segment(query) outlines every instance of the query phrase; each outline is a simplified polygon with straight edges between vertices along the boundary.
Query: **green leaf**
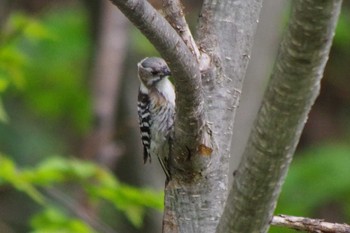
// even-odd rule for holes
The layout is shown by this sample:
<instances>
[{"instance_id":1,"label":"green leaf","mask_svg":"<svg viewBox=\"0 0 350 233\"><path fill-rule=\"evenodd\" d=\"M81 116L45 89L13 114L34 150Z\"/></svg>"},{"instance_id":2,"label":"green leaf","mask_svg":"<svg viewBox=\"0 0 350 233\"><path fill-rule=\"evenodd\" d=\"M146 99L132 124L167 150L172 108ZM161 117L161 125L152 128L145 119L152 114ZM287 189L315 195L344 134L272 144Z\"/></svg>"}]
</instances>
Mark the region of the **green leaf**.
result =
<instances>
[{"instance_id":1,"label":"green leaf","mask_svg":"<svg viewBox=\"0 0 350 233\"><path fill-rule=\"evenodd\" d=\"M27 25L27 26L24 31L25 36L30 40L34 42L44 39L55 40L57 39L57 35L56 37L53 32L49 31L49 29L40 22L36 20L32 19L31 19Z\"/></svg>"},{"instance_id":2,"label":"green leaf","mask_svg":"<svg viewBox=\"0 0 350 233\"><path fill-rule=\"evenodd\" d=\"M67 159L63 157L55 156L46 159L39 164L36 169L27 169L22 172L32 183L39 185L48 185L57 183L61 183L69 180L71 181L75 180L76 181L88 179L93 177L96 173L97 167L96 165L90 162L84 161L80 161L73 159Z\"/></svg>"},{"instance_id":3,"label":"green leaf","mask_svg":"<svg viewBox=\"0 0 350 233\"><path fill-rule=\"evenodd\" d=\"M332 198L342 199L346 198L350 200L350 189L348 177L350 177L350 171L349 167L350 161L350 147L341 145L328 145L323 147L312 148L299 155L292 166L287 177L286 182L283 188L279 203L279 205L284 207L284 214L297 215L310 215L315 207L321 203Z\"/></svg>"},{"instance_id":4,"label":"green leaf","mask_svg":"<svg viewBox=\"0 0 350 233\"><path fill-rule=\"evenodd\" d=\"M53 122L64 119L70 127L81 132L87 131L91 124L91 119L90 95L86 80L89 67L89 53L91 50L87 24L88 20L86 14L83 10L73 9L65 9L51 12L43 17L42 22L45 28L51 32L56 36L54 40L46 41L39 41L36 46L27 51L30 58L30 63L26 67L26 77L28 81L23 93L23 98L30 109L32 109L37 115Z\"/></svg>"},{"instance_id":5,"label":"green leaf","mask_svg":"<svg viewBox=\"0 0 350 233\"><path fill-rule=\"evenodd\" d=\"M124 213L125 213L128 219L136 228L140 228L142 226L143 222L144 215L145 213L145 209L139 206L129 206L128 208L124 209Z\"/></svg>"},{"instance_id":6,"label":"green leaf","mask_svg":"<svg viewBox=\"0 0 350 233\"><path fill-rule=\"evenodd\" d=\"M23 172L25 177L33 183L37 185L50 185L65 181L66 177L65 176L65 172L63 171L67 170L67 168L66 164L58 158L54 157L55 158L50 158L44 161L38 165L36 169L25 169Z\"/></svg>"},{"instance_id":7,"label":"green leaf","mask_svg":"<svg viewBox=\"0 0 350 233\"><path fill-rule=\"evenodd\" d=\"M44 202L44 198L36 188L29 182L25 179L23 179L22 173L18 170L17 169L14 163L9 159L3 155L0 155L0 185L3 184L9 184L16 188L16 189L25 193L28 195L39 204L43 204Z\"/></svg>"},{"instance_id":8,"label":"green leaf","mask_svg":"<svg viewBox=\"0 0 350 233\"><path fill-rule=\"evenodd\" d=\"M349 49L350 47L350 32L348 28L350 23L349 11L347 9L343 9L345 10L341 12L338 22L334 39L334 44L339 46L341 48L345 49Z\"/></svg>"},{"instance_id":9,"label":"green leaf","mask_svg":"<svg viewBox=\"0 0 350 233\"><path fill-rule=\"evenodd\" d=\"M312 217L318 207L320 207L326 203L337 203L343 208L347 215L348 220L350 220L350 187L349 183L350 171L349 167L350 161L350 149L349 145L335 144L330 144L317 147L310 148L297 155L291 166L280 196L276 210L276 214L282 214ZM293 232L280 229L272 229L271 232Z\"/></svg>"},{"instance_id":10,"label":"green leaf","mask_svg":"<svg viewBox=\"0 0 350 233\"><path fill-rule=\"evenodd\" d=\"M0 93L5 91L9 85L9 81L8 74L6 71L7 70L2 69L2 67L0 67Z\"/></svg>"},{"instance_id":11,"label":"green leaf","mask_svg":"<svg viewBox=\"0 0 350 233\"><path fill-rule=\"evenodd\" d=\"M13 162L14 161L12 161L6 157L4 155L0 154L0 185L7 183L7 182L16 172L16 168Z\"/></svg>"},{"instance_id":12,"label":"green leaf","mask_svg":"<svg viewBox=\"0 0 350 233\"><path fill-rule=\"evenodd\" d=\"M8 25L7 25L9 37L15 39L19 38L19 37L22 33L24 37L33 42L35 42L44 39L54 39L55 37L53 33L48 30L48 28L46 28L44 24L33 18L22 13L16 12L18 13L13 13L8 21Z\"/></svg>"},{"instance_id":13,"label":"green leaf","mask_svg":"<svg viewBox=\"0 0 350 233\"><path fill-rule=\"evenodd\" d=\"M123 212L131 223L136 227L140 227L143 222L143 218L147 207L148 208L153 208L162 211L163 207L164 192L157 192L147 189L142 189L129 186L124 184L120 184L113 178L111 174L102 170L98 172L97 181L95 185L86 185L85 187L89 194L96 199L103 199L113 204L115 208Z\"/></svg>"},{"instance_id":14,"label":"green leaf","mask_svg":"<svg viewBox=\"0 0 350 233\"><path fill-rule=\"evenodd\" d=\"M53 207L49 207L42 212L34 216L31 220L31 225L33 229L32 233L93 233L95 232L92 228L82 221L67 215L58 209Z\"/></svg>"},{"instance_id":15,"label":"green leaf","mask_svg":"<svg viewBox=\"0 0 350 233\"><path fill-rule=\"evenodd\" d=\"M44 199L40 193L34 188L34 185L46 187L62 183L75 181L82 185L88 193L90 198L96 200L105 200L123 213L135 227L141 227L146 208L153 208L161 211L163 208L163 192L156 192L149 189L142 189L122 184L108 171L90 162L56 156L48 158L39 164L35 168L17 169L14 163L9 159L5 157L1 157L0 164L0 185L5 184L10 184L19 190L24 192L39 203L43 204ZM56 213L48 212L46 218ZM57 216L55 219L59 219Z\"/></svg>"}]
</instances>

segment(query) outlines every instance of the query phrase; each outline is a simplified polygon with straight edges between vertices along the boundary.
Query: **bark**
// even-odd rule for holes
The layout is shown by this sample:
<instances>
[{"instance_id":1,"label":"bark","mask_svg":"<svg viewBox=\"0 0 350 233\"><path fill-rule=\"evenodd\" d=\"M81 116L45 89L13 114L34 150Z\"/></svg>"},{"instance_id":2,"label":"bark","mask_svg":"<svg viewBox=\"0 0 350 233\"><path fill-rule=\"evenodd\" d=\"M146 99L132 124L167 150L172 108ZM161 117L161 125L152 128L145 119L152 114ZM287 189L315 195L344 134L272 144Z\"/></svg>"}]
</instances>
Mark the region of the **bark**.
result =
<instances>
[{"instance_id":1,"label":"bark","mask_svg":"<svg viewBox=\"0 0 350 233\"><path fill-rule=\"evenodd\" d=\"M169 64L174 76L177 100L176 104L175 137L171 159L172 179L167 183L165 193L165 211L163 225L163 232L214 232L219 221L227 194L227 180L229 152L232 133L233 120L239 100L242 84L249 59L255 31L259 16L262 0L257 1L229 0L217 2L206 1L202 10L198 31L201 53L199 65L196 58L192 53L193 51L169 24L146 1L132 0L126 1L112 0L146 36L155 46ZM175 6L174 12L180 13L171 17L170 22L181 22L182 15ZM202 54L203 52L208 53L210 58Z\"/></svg>"},{"instance_id":2,"label":"bark","mask_svg":"<svg viewBox=\"0 0 350 233\"><path fill-rule=\"evenodd\" d=\"M183 6L179 0L163 0L163 7L165 15L165 17L167 20L177 32L181 37L196 58L199 63L200 60L200 56L201 56L198 48L195 42L191 32L185 18L183 10Z\"/></svg>"},{"instance_id":3,"label":"bark","mask_svg":"<svg viewBox=\"0 0 350 233\"><path fill-rule=\"evenodd\" d=\"M261 6L261 1L222 1L218 3L205 3L202 10L198 34L201 48L209 54L212 62L210 68L203 71L202 78L205 100L205 113L207 114L209 135L213 138L212 153L207 155L209 160L206 167L192 180L188 182L184 179L172 179L166 187L165 202L164 232L214 232L219 221L227 194L227 180L229 152L232 133L233 118L239 101L240 91L245 73ZM195 161L196 157L203 156L203 152L194 155L188 160ZM239 12L247 12L242 14Z\"/></svg>"},{"instance_id":4,"label":"bark","mask_svg":"<svg viewBox=\"0 0 350 233\"><path fill-rule=\"evenodd\" d=\"M282 215L277 215L279 216L274 216L270 225L284 227L297 230L300 231L304 231L314 233L349 233L350 231L350 225L326 222L320 219L313 219L301 217L290 216Z\"/></svg>"},{"instance_id":5,"label":"bark","mask_svg":"<svg viewBox=\"0 0 350 233\"><path fill-rule=\"evenodd\" d=\"M186 160L188 156L188 150L195 151L202 137L202 129L205 121L204 117L203 108L204 101L203 100L201 78L198 62L195 57L182 39L164 17L159 14L147 1L141 0L111 0L134 24L150 41L160 53L167 62L172 72L176 88L176 104L177 108L176 113L176 118L175 137L182 140L175 140L174 145L176 158L172 167L177 172L171 172L177 175L186 176L188 173L181 173L186 169L182 162Z\"/></svg>"},{"instance_id":6,"label":"bark","mask_svg":"<svg viewBox=\"0 0 350 233\"><path fill-rule=\"evenodd\" d=\"M225 160L229 158L230 144L233 129L234 118L239 102L242 86L250 56L254 36L259 18L262 1L251 1L232 0L228 1L205 1L203 7L199 24L198 33L200 47L211 55L212 65L211 69L203 74L203 85L206 98L206 111L210 122L216 145L219 150L218 156Z\"/></svg>"},{"instance_id":7,"label":"bark","mask_svg":"<svg viewBox=\"0 0 350 233\"><path fill-rule=\"evenodd\" d=\"M233 132L231 148L230 169L229 174L231 174L237 169L247 142L254 121L258 112L269 77L277 52L279 43L281 38L281 31L283 24L282 16L284 17L290 1L288 0L264 0L263 6L261 11L259 23L254 40L254 44L252 50L251 60L249 62L243 87L239 105L235 119L235 123L233 128ZM233 181L233 176L229 176L229 183Z\"/></svg>"},{"instance_id":8,"label":"bark","mask_svg":"<svg viewBox=\"0 0 350 233\"><path fill-rule=\"evenodd\" d=\"M274 69L260 109L239 167L235 174L233 185L223 214L217 232L221 233L262 232L267 232L277 199L302 130L307 119L307 115L319 92L320 82L330 49L341 5L341 0L299 0L293 2L291 18L287 30L284 35Z\"/></svg>"}]
</instances>

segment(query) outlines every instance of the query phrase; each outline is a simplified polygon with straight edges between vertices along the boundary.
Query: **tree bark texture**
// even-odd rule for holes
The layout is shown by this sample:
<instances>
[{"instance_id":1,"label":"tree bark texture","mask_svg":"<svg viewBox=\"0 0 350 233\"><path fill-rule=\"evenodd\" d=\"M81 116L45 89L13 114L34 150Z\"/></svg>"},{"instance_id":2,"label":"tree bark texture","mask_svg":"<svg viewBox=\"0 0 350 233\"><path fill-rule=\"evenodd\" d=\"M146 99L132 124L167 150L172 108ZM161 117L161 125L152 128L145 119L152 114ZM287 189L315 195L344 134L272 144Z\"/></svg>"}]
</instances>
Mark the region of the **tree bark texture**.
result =
<instances>
[{"instance_id":1,"label":"tree bark texture","mask_svg":"<svg viewBox=\"0 0 350 233\"><path fill-rule=\"evenodd\" d=\"M238 105L243 81L249 59L261 7L263 0L228 0L217 2L205 1L200 16L198 30L200 56L199 60L193 48L178 34L176 22L183 22L175 17L184 17L176 6L172 9L180 14L171 14L170 22L175 22L171 25L145 1L137 0L124 1L120 0L112 0L122 11L146 36L155 46L168 63L172 71L175 83L176 95L176 105L175 136L170 165L172 177L166 184L165 193L165 209L163 225L163 232L214 232L219 221L227 195L228 173L228 163L234 116ZM164 2L174 4L173 0Z\"/></svg>"},{"instance_id":2,"label":"tree bark texture","mask_svg":"<svg viewBox=\"0 0 350 233\"><path fill-rule=\"evenodd\" d=\"M297 0L293 2L291 18L281 44L274 69L260 109L238 170L234 172L235 176L232 189L229 195L224 212L217 230L218 233L240 233L245 232L254 233L267 232L278 197L294 152L311 107L319 92L320 82L329 53L336 24L341 6L341 0Z\"/></svg>"},{"instance_id":3,"label":"tree bark texture","mask_svg":"<svg viewBox=\"0 0 350 233\"><path fill-rule=\"evenodd\" d=\"M259 23L254 40L254 44L252 49L252 53L247 70L239 105L235 119L235 123L233 128L233 132L231 148L230 169L229 174L232 174L238 167L252 127L263 98L264 91L265 91L273 63L277 53L278 47L281 37L281 31L284 24L282 19L285 15L285 8L290 9L288 7L289 0L264 0L262 10L261 10ZM229 183L231 183L233 179L233 175L229 175Z\"/></svg>"},{"instance_id":4,"label":"tree bark texture","mask_svg":"<svg viewBox=\"0 0 350 233\"><path fill-rule=\"evenodd\" d=\"M186 176L194 178L189 181L185 179L172 179L166 187L165 196L165 203L164 232L215 232L227 196L228 170L228 161L230 154L230 146L234 116L238 105L242 84L247 66L261 7L261 1L227 1L213 2L207 1L202 8L198 30L199 47L210 56L210 68L202 71L202 81L205 105L206 124L211 143L209 146L214 150L208 157L207 163L198 174ZM205 156L198 150L189 161L195 163L196 157Z\"/></svg>"},{"instance_id":5,"label":"tree bark texture","mask_svg":"<svg viewBox=\"0 0 350 233\"><path fill-rule=\"evenodd\" d=\"M204 123L203 105L204 105L200 75L199 65L196 58L176 31L159 12L156 11L147 1L141 0L111 0L134 24L151 42L167 62L172 72L174 78L175 86L180 88L176 88L176 120L175 134L177 138L182 138L182 140L175 140L176 146L174 146L178 157L181 162L188 157L187 146L190 145L189 150L195 150L198 143L202 137L200 133ZM180 164L178 169L179 171L184 170Z\"/></svg>"},{"instance_id":6,"label":"tree bark texture","mask_svg":"<svg viewBox=\"0 0 350 233\"><path fill-rule=\"evenodd\" d=\"M172 179L166 187L165 204L164 232L215 232L219 220L221 215L227 194L229 149L231 140L234 115L238 104L242 83L245 73L261 6L261 1L222 1L218 3L207 2L203 5L198 30L199 47L210 56L211 67L202 71L202 80L205 104L205 109L207 129L212 141L210 146L214 151L208 155L208 161L205 167L189 182L183 179ZM193 157L199 157L206 153L197 152ZM191 163L196 158L190 158ZM242 14L239 12L247 12Z\"/></svg>"}]
</instances>

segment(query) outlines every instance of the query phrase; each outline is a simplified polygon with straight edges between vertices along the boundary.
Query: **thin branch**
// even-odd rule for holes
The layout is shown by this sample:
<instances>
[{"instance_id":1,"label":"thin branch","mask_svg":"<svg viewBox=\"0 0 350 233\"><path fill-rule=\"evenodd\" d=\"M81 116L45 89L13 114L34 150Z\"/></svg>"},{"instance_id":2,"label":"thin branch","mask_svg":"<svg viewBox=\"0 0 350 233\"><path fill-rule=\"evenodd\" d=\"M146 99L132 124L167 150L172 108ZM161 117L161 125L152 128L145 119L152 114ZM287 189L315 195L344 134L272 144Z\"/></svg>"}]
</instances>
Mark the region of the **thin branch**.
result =
<instances>
[{"instance_id":1,"label":"thin branch","mask_svg":"<svg viewBox=\"0 0 350 233\"><path fill-rule=\"evenodd\" d=\"M303 217L299 217L283 215L277 215L279 216L274 216L272 220L271 225L280 227L284 227L292 229L305 231L313 233L350 233L350 225L344 224L325 222L324 220L318 219L312 219Z\"/></svg>"},{"instance_id":2,"label":"thin branch","mask_svg":"<svg viewBox=\"0 0 350 233\"><path fill-rule=\"evenodd\" d=\"M238 169L235 173L235 177L217 233L267 232L280 191L309 112L319 92L320 82L328 56L341 6L342 0L294 0L291 17L287 30L284 35L273 72L259 112L251 133L241 162Z\"/></svg>"},{"instance_id":3,"label":"thin branch","mask_svg":"<svg viewBox=\"0 0 350 233\"><path fill-rule=\"evenodd\" d=\"M201 76L197 60L185 43L164 17L159 14L147 1L141 0L111 0L126 16L150 41L156 48L162 56L167 62L172 72L174 78L176 93L176 116L175 137L182 140L175 140L177 151L174 152L179 163L174 163L172 167L177 166L176 170L181 171L187 170L192 168L183 169L181 161L186 161L188 157L188 153L187 148L195 152L202 139L201 134L205 119L203 106L204 104L202 89Z\"/></svg>"},{"instance_id":4,"label":"thin branch","mask_svg":"<svg viewBox=\"0 0 350 233\"><path fill-rule=\"evenodd\" d=\"M200 53L198 48L195 42L188 25L185 18L183 11L183 7L180 1L178 0L163 0L163 8L165 15L165 17L167 20L182 38L183 40L190 49L196 58L199 63L200 60Z\"/></svg>"}]
</instances>

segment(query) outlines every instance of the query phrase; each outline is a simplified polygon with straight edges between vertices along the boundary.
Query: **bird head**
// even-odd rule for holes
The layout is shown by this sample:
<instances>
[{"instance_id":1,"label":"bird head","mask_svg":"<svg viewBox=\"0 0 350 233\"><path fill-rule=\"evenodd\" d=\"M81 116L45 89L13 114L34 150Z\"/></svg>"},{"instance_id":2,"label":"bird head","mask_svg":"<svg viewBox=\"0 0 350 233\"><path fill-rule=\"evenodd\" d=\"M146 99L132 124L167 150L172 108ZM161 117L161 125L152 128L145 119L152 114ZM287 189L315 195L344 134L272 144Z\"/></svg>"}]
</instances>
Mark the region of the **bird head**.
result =
<instances>
[{"instance_id":1,"label":"bird head","mask_svg":"<svg viewBox=\"0 0 350 233\"><path fill-rule=\"evenodd\" d=\"M171 73L169 68L166 63L162 58L156 57L147 57L139 62L138 65L138 74L141 81L145 86L149 88L156 85L156 84L164 78L167 78Z\"/></svg>"}]
</instances>

